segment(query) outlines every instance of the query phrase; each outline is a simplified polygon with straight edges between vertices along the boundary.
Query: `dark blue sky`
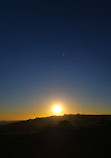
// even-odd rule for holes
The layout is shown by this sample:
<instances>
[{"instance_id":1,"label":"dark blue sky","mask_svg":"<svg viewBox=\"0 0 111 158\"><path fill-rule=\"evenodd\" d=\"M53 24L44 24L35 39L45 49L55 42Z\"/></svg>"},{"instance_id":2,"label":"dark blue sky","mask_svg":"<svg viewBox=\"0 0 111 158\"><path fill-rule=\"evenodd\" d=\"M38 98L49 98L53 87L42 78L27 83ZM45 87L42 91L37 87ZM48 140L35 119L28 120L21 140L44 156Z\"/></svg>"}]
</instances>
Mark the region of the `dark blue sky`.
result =
<instances>
[{"instance_id":1,"label":"dark blue sky","mask_svg":"<svg viewBox=\"0 0 111 158\"><path fill-rule=\"evenodd\" d=\"M78 112L82 113L111 113L111 35L111 5L110 1L78 1L76 2L72 0L57 1L53 0L22 1L6 1L0 2L0 103L1 119L14 119L13 112L17 116L23 116L27 111L28 116L32 116L33 110L37 112L38 115L48 115L47 107L54 102L61 102L70 112L74 113Z\"/></svg>"}]
</instances>

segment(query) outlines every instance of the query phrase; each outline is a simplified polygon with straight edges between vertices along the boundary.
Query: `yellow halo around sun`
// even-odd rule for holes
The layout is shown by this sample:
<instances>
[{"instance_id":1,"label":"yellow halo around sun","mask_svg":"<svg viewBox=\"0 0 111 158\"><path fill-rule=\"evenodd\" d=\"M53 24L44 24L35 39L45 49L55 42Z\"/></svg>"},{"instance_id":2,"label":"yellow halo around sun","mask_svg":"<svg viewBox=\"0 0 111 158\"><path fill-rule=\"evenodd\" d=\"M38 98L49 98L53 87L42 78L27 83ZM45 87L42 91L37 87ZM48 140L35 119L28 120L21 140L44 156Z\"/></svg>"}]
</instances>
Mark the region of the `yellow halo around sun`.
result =
<instances>
[{"instance_id":1,"label":"yellow halo around sun","mask_svg":"<svg viewBox=\"0 0 111 158\"><path fill-rule=\"evenodd\" d=\"M53 107L53 112L56 114L60 114L62 110L61 106L57 105Z\"/></svg>"}]
</instances>

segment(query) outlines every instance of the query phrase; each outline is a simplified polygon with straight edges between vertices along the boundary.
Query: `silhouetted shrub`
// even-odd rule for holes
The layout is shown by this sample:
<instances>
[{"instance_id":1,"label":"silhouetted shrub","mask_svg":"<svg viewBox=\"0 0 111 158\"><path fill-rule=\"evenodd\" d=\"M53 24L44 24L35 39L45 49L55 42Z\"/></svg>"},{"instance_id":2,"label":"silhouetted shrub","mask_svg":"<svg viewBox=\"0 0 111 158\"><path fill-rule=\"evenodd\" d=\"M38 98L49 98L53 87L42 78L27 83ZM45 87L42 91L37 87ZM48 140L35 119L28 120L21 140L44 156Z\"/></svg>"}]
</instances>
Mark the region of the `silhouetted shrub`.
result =
<instances>
[{"instance_id":1,"label":"silhouetted shrub","mask_svg":"<svg viewBox=\"0 0 111 158\"><path fill-rule=\"evenodd\" d=\"M61 121L59 121L58 126L59 128L63 130L67 130L71 128L71 123L69 121L65 120Z\"/></svg>"}]
</instances>

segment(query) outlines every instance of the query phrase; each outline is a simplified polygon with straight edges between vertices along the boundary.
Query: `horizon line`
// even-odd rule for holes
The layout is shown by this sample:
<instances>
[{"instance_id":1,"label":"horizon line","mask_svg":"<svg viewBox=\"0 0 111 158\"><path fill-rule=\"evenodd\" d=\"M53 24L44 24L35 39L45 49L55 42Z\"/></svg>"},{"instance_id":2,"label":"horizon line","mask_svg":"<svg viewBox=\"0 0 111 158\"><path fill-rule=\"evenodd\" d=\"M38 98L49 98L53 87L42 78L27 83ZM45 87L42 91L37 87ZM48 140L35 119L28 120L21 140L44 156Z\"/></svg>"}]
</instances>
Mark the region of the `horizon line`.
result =
<instances>
[{"instance_id":1,"label":"horizon line","mask_svg":"<svg viewBox=\"0 0 111 158\"><path fill-rule=\"evenodd\" d=\"M33 120L38 118L42 118L55 117L61 117L67 115L82 115L86 116L84 115L93 116L110 116L111 114L85 114L78 113L74 114L69 114L57 115L43 116L39 117L39 116L34 118L24 119L17 119L13 120L11 119L7 120L9 119L5 120L0 120L0 122L4 122L2 121L6 122L11 121L15 122L18 121L22 121Z\"/></svg>"}]
</instances>

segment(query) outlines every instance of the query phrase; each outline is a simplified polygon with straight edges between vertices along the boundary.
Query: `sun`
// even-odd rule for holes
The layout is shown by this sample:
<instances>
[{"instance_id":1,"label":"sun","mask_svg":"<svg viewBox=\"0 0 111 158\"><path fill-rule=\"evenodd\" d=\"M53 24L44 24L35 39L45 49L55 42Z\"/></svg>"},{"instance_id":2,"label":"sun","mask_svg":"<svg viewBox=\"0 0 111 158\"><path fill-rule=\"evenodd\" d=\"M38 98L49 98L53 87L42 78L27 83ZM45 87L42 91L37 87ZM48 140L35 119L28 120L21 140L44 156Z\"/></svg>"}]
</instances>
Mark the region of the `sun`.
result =
<instances>
[{"instance_id":1,"label":"sun","mask_svg":"<svg viewBox=\"0 0 111 158\"><path fill-rule=\"evenodd\" d=\"M53 112L56 114L60 114L62 110L61 106L57 105L53 107Z\"/></svg>"}]
</instances>

